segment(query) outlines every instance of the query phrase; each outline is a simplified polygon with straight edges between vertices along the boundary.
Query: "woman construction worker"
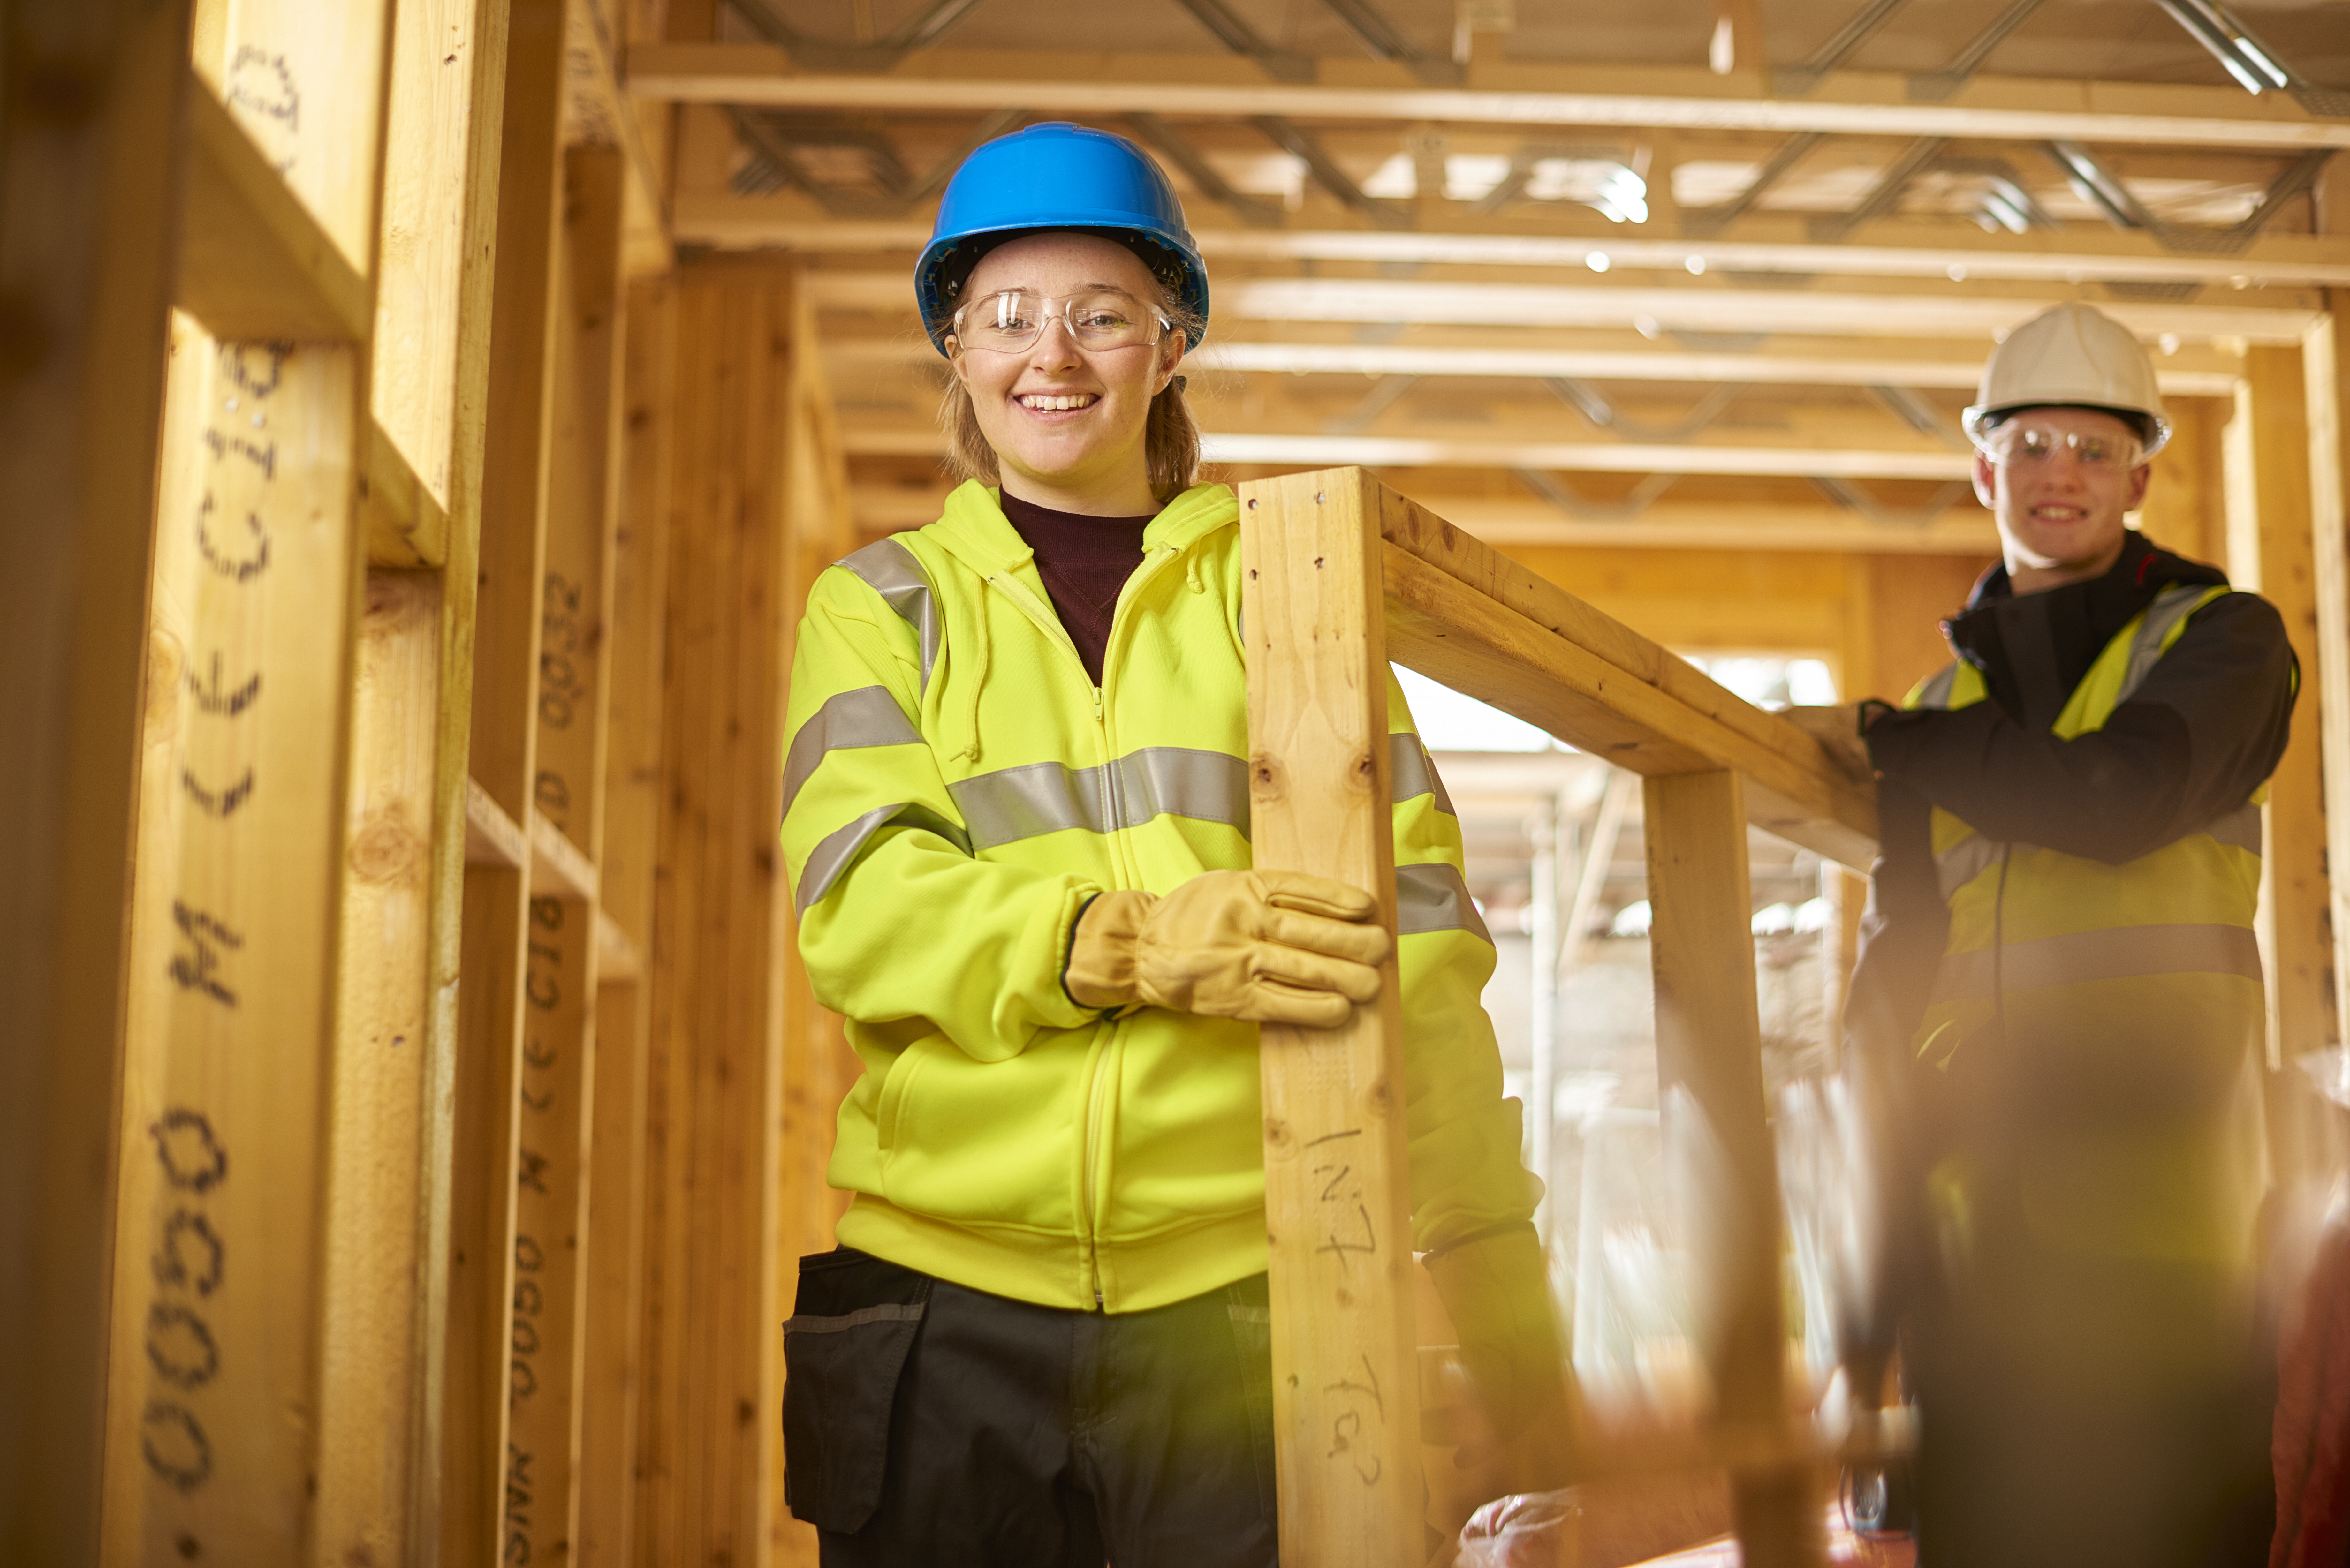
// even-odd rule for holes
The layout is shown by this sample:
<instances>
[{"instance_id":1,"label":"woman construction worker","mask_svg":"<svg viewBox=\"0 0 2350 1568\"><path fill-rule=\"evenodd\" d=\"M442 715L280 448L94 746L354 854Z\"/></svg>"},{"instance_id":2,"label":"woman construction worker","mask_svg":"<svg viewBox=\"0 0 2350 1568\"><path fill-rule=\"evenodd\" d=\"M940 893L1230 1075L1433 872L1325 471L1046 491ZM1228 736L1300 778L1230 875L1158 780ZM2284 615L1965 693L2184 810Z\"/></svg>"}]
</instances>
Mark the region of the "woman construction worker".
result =
<instances>
[{"instance_id":1,"label":"woman construction worker","mask_svg":"<svg viewBox=\"0 0 2350 1568\"><path fill-rule=\"evenodd\" d=\"M2126 527L2168 431L2150 360L2130 332L2088 306L2065 304L2019 327L1992 354L1964 425L1976 445L1975 488L1996 517L2003 556L1944 628L1958 659L1893 710L1879 702L1812 716L1878 774L1883 848L1846 1022L1854 1071L1873 1085L1890 1215L1888 1268L1857 1321L1849 1365L1864 1389L1881 1376L1896 1326L1922 1426L1916 1509L1921 1564L2264 1564L2268 1552L2270 1374L2252 1289L2264 1003L2255 934L2263 785L2285 745L2297 675L2282 619L2267 602Z\"/></svg>"},{"instance_id":2,"label":"woman construction worker","mask_svg":"<svg viewBox=\"0 0 2350 1568\"><path fill-rule=\"evenodd\" d=\"M1150 159L1118 136L1045 123L982 146L950 182L913 284L924 323L951 369L943 415L961 484L934 524L863 548L821 576L809 597L792 674L783 830L806 965L817 999L840 1012L865 1072L842 1105L829 1180L854 1194L833 1252L805 1259L785 1343L786 1499L820 1533L826 1564L1270 1564L1276 1549L1257 1023L1336 1024L1378 995L1388 941L1369 890L1251 867L1237 502L1226 486L1197 483L1199 444L1178 369L1207 329L1209 283L1170 184ZM1460 826L1392 682L1389 700L1414 1240L1452 1314L1492 1429L1504 1438L1561 1411L1561 1363L1531 1216L1540 1186L1519 1167L1520 1123L1479 998L1495 953L1462 883Z\"/></svg>"}]
</instances>

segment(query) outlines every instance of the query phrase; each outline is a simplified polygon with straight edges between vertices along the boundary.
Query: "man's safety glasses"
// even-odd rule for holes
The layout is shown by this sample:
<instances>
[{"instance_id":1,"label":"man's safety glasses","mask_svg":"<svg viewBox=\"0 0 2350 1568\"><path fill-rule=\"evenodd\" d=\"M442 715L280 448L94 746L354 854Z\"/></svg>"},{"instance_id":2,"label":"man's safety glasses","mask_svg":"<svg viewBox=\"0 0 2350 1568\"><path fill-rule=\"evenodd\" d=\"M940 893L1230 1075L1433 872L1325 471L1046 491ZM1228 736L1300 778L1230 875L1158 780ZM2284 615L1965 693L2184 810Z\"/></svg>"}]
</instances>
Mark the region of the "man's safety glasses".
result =
<instances>
[{"instance_id":1,"label":"man's safety glasses","mask_svg":"<svg viewBox=\"0 0 2350 1568\"><path fill-rule=\"evenodd\" d=\"M1121 290L1104 288L1055 298L1025 290L1004 291L970 300L955 312L951 330L962 348L1019 353L1035 345L1051 320L1060 319L1073 342L1082 350L1097 351L1155 344L1172 326L1160 312Z\"/></svg>"},{"instance_id":2,"label":"man's safety glasses","mask_svg":"<svg viewBox=\"0 0 2350 1568\"><path fill-rule=\"evenodd\" d=\"M2141 462L2141 445L2136 439L2066 431L2029 423L2002 424L1983 444L1983 452L1995 462L2024 469L2043 468L2054 462L2060 451L2069 451L2083 469L2096 473L2119 473L2134 468Z\"/></svg>"}]
</instances>

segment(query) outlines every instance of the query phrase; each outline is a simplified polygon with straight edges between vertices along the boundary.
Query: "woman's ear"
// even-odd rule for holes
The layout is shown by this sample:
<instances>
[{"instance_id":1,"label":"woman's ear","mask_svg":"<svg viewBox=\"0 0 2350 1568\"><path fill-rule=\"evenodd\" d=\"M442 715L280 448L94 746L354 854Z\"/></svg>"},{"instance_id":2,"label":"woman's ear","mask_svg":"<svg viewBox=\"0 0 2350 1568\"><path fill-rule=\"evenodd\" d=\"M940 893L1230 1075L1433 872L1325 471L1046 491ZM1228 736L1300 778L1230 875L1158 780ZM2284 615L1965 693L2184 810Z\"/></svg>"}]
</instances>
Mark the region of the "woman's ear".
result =
<instances>
[{"instance_id":1,"label":"woman's ear","mask_svg":"<svg viewBox=\"0 0 2350 1568\"><path fill-rule=\"evenodd\" d=\"M1180 330L1170 333L1161 340L1163 345L1171 345L1171 349L1163 354L1157 383L1153 392L1154 397L1166 390L1169 385L1175 379L1187 348L1187 338Z\"/></svg>"}]
</instances>

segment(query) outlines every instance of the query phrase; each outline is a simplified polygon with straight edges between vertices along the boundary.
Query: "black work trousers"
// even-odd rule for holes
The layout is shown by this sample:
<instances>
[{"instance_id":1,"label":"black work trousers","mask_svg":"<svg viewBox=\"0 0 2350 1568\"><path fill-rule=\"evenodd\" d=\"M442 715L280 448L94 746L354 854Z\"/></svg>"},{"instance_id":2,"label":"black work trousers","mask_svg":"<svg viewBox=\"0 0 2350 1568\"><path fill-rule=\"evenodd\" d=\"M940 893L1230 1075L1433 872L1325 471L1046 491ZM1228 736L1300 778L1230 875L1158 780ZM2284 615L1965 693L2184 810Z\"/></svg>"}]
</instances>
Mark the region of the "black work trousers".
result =
<instances>
[{"instance_id":1,"label":"black work trousers","mask_svg":"<svg viewBox=\"0 0 2350 1568\"><path fill-rule=\"evenodd\" d=\"M794 1316L785 1326L785 1495L795 1515L818 1526L824 1568L899 1568L947 1563L1031 1568L1261 1568L1277 1563L1268 1302L1262 1274L1160 1309L1114 1315L1044 1307L969 1290L846 1248L802 1259Z\"/></svg>"}]
</instances>

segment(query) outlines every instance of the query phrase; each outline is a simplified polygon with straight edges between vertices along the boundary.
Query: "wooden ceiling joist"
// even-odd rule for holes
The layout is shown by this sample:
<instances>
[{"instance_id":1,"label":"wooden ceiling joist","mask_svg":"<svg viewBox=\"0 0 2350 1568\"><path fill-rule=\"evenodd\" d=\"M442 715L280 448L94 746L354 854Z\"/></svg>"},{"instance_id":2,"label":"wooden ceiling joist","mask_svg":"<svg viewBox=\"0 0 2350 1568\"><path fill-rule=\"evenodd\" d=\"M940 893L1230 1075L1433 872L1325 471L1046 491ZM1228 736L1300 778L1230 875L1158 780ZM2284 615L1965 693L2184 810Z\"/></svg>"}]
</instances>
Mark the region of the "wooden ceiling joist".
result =
<instances>
[{"instance_id":1,"label":"wooden ceiling joist","mask_svg":"<svg viewBox=\"0 0 2350 1568\"><path fill-rule=\"evenodd\" d=\"M1570 377L1601 380L1771 384L1973 389L1980 380L1981 353L1930 358L1920 355L1835 357L1817 353L1714 353L1659 347L1646 350L1496 348L1288 341L1233 341L1212 337L1186 362L1202 370L1279 374L1506 378ZM834 337L826 345L827 359L839 372L881 369L929 371L940 362L925 343L893 338ZM2171 396L2231 397L2239 376L2232 370L2209 367L2176 368L2166 359L2157 366L2162 389Z\"/></svg>"},{"instance_id":2,"label":"wooden ceiling joist","mask_svg":"<svg viewBox=\"0 0 2350 1568\"><path fill-rule=\"evenodd\" d=\"M1976 77L1946 102L1913 102L1900 74L1832 73L1803 99L1752 96L1750 84L1701 70L1636 67L1472 66L1461 88L1426 88L1395 62L1319 60L1315 84L1274 82L1246 58L931 50L910 57L886 76L800 72L783 48L755 44L638 45L627 56L627 87L641 98L791 109L969 113L1049 105L1055 113L1085 117L1141 111L1178 118L1250 117L1270 113L1312 119L1742 130L2280 150L2350 147L2350 122L2313 117L2281 94L2251 98L2231 88Z\"/></svg>"},{"instance_id":3,"label":"wooden ceiling joist","mask_svg":"<svg viewBox=\"0 0 2350 1568\"><path fill-rule=\"evenodd\" d=\"M1197 228L1194 237L1210 261L1297 261L1515 266L1586 266L1595 252L1617 267L2043 282L2350 286L2350 266L2337 244L2303 235L2265 238L2232 254L2175 254L2142 235L2071 232L2059 236L1987 235L1972 224L1902 223L1906 244L1860 244L1683 238L1620 228L1581 234L1533 234L1501 221L1480 232L1451 221L1441 232L1360 229ZM782 248L810 254L918 253L931 236L929 220L829 220L803 197L685 194L675 204L676 238L726 248Z\"/></svg>"},{"instance_id":4,"label":"wooden ceiling joist","mask_svg":"<svg viewBox=\"0 0 2350 1568\"><path fill-rule=\"evenodd\" d=\"M1286 432L1202 432L1202 453L1209 462L1276 465L1287 467L1339 466L1528 469L1596 472L1893 479L1953 481L1967 477L1970 460L1964 452L1812 449L1805 447L1675 445L1603 442L1507 441ZM945 438L934 427L909 424L844 427L842 447L849 457L937 456L945 452Z\"/></svg>"},{"instance_id":5,"label":"wooden ceiling joist","mask_svg":"<svg viewBox=\"0 0 2350 1568\"><path fill-rule=\"evenodd\" d=\"M1710 286L1663 286L1607 281L1534 284L1381 278L1250 277L1219 283L1214 309L1223 320L1477 325L1507 327L1630 327L1650 336L1672 330L1745 334L1783 332L1836 335L1943 336L1989 341L2058 301L2056 295L1909 294ZM2101 308L2147 340L2164 336L2280 345L2296 345L2319 313L2305 307L2205 305L2133 300L2102 302ZM818 273L811 275L810 290L822 309L910 313L908 279L899 272Z\"/></svg>"},{"instance_id":6,"label":"wooden ceiling joist","mask_svg":"<svg viewBox=\"0 0 2350 1568\"><path fill-rule=\"evenodd\" d=\"M1431 493L1425 503L1490 545L1533 546L1609 546L1734 551L1834 551L1866 554L1991 555L1998 545L1988 514L1968 499L1925 523L1898 525L1873 522L1841 507L1780 505L1742 507L1661 502L1629 520L1587 520L1569 517L1540 500ZM850 487L850 504L859 530L873 534L921 527L939 517L947 487L862 483Z\"/></svg>"}]
</instances>

